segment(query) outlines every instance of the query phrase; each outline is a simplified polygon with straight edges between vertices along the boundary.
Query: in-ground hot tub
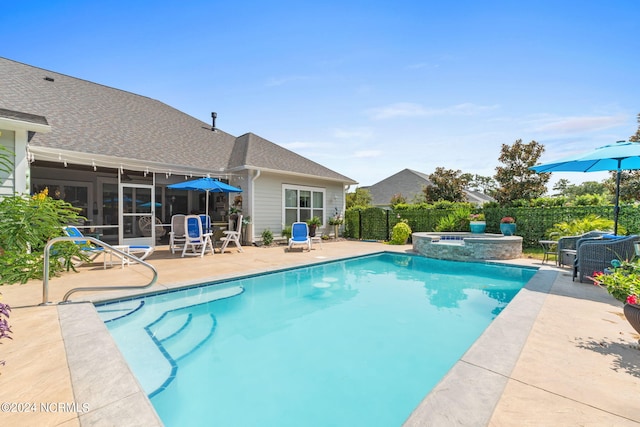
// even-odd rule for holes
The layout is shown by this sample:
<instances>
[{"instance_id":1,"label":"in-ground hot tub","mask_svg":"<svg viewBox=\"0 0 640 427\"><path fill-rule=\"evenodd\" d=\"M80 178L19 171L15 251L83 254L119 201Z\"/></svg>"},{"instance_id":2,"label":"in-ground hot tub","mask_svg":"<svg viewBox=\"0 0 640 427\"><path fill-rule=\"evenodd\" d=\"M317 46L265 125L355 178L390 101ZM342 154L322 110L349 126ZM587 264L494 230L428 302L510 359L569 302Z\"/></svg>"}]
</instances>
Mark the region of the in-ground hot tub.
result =
<instances>
[{"instance_id":1,"label":"in-ground hot tub","mask_svg":"<svg viewBox=\"0 0 640 427\"><path fill-rule=\"evenodd\" d=\"M520 258L522 254L522 236L505 236L500 234L453 232L419 232L412 234L413 250L419 254L431 258L462 261L487 260L506 260Z\"/></svg>"}]
</instances>

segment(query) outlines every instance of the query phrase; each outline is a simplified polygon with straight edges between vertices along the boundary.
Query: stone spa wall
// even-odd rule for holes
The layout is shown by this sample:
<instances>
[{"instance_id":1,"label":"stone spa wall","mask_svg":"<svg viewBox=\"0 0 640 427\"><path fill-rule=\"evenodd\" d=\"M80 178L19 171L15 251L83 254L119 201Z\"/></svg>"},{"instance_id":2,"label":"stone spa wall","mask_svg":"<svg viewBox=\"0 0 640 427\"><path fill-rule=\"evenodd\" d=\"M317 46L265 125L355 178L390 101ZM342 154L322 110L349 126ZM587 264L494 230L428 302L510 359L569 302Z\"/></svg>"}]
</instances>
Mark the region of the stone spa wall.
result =
<instances>
[{"instance_id":1,"label":"stone spa wall","mask_svg":"<svg viewBox=\"0 0 640 427\"><path fill-rule=\"evenodd\" d=\"M495 260L503 260L516 259L522 257L522 236L506 236L498 234L451 232L419 232L412 234L413 250L419 254L431 258L447 260L466 261Z\"/></svg>"}]
</instances>

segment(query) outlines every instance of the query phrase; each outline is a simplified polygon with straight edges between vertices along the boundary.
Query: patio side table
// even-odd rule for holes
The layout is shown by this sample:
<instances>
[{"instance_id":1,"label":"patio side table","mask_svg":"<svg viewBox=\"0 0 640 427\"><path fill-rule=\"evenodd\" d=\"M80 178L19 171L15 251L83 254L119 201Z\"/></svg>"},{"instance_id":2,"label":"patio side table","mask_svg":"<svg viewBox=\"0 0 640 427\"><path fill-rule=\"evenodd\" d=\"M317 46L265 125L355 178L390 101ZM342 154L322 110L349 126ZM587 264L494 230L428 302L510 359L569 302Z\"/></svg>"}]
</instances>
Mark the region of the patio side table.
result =
<instances>
[{"instance_id":1,"label":"patio side table","mask_svg":"<svg viewBox=\"0 0 640 427\"><path fill-rule=\"evenodd\" d=\"M557 246L558 242L554 240L540 240L539 242L543 249L543 264L550 259L550 256L554 255L556 264L558 263L558 259Z\"/></svg>"}]
</instances>

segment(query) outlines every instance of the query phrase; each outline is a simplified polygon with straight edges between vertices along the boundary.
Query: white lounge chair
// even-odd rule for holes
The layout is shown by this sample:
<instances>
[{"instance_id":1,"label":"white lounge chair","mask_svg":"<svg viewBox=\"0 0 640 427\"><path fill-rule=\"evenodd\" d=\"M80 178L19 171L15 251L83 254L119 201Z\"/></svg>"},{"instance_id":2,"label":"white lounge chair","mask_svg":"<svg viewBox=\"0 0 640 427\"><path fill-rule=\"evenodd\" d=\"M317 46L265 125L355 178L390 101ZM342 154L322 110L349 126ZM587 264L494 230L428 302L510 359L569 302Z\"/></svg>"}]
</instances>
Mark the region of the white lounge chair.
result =
<instances>
[{"instance_id":1,"label":"white lounge chair","mask_svg":"<svg viewBox=\"0 0 640 427\"><path fill-rule=\"evenodd\" d=\"M227 230L223 231L225 237L221 240L222 244L220 253L224 253L225 249L226 249L228 244L231 242L235 243L236 247L238 248L239 252L243 252L240 242L241 231L242 225L242 220L243 216L239 214L237 221L236 230Z\"/></svg>"},{"instance_id":2,"label":"white lounge chair","mask_svg":"<svg viewBox=\"0 0 640 427\"><path fill-rule=\"evenodd\" d=\"M100 255L105 253L104 248L100 246L96 246L87 240L74 240L73 243L79 245L81 253L90 260L87 262L92 262ZM64 232L68 237L74 237L83 238L85 237L81 231L77 227L69 225L62 228ZM72 257L73 267L77 267L85 263L86 258ZM105 255L103 262L103 268L106 268L107 259Z\"/></svg>"},{"instance_id":3,"label":"white lounge chair","mask_svg":"<svg viewBox=\"0 0 640 427\"><path fill-rule=\"evenodd\" d=\"M185 241L182 253L182 258L186 255L203 257L208 247L213 255L214 251L211 239L212 233L204 233L201 218L197 215L187 215L184 220L185 236ZM192 253L186 253L190 246L192 250Z\"/></svg>"},{"instance_id":4,"label":"white lounge chair","mask_svg":"<svg viewBox=\"0 0 640 427\"><path fill-rule=\"evenodd\" d=\"M81 246L82 253L88 256L90 261L92 261L101 254L105 254L103 262L104 268L106 268L107 262L107 257L105 253L114 254L114 251L108 251L105 247L93 245L89 240L74 240L74 243ZM152 246L144 245L127 245L126 250L128 254L136 256L139 260L143 260L155 251ZM75 226L65 226L63 229L66 235L72 237L84 238L85 237L81 231ZM74 265L76 267L84 263L84 260L76 259ZM130 259L124 260L122 262L130 263L134 261ZM116 256L121 257L117 253Z\"/></svg>"},{"instance_id":5,"label":"white lounge chair","mask_svg":"<svg viewBox=\"0 0 640 427\"><path fill-rule=\"evenodd\" d=\"M170 237L169 242L170 248L172 253L175 253L175 248L183 246L186 239L185 234L185 215L181 214L177 214L172 216L171 221L171 230L169 234Z\"/></svg>"},{"instance_id":6,"label":"white lounge chair","mask_svg":"<svg viewBox=\"0 0 640 427\"><path fill-rule=\"evenodd\" d=\"M295 245L306 245L308 250L311 251L311 239L309 236L309 230L308 226L306 222L294 222L292 225L292 236L289 240L288 249L290 250Z\"/></svg>"}]
</instances>

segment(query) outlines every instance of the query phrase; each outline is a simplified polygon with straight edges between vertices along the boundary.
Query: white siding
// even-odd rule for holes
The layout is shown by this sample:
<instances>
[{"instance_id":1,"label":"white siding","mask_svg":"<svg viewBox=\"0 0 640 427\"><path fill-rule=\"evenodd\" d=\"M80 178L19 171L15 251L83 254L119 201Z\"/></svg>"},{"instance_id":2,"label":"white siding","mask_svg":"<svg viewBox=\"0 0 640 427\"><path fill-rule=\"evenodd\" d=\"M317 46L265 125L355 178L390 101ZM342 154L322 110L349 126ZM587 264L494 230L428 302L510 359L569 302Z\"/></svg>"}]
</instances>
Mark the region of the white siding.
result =
<instances>
[{"instance_id":1,"label":"white siding","mask_svg":"<svg viewBox=\"0 0 640 427\"><path fill-rule=\"evenodd\" d=\"M255 182L254 195L254 202L257 209L253 211L251 215L253 226L253 240L261 240L261 234L266 229L270 229L275 238L280 238L284 226L283 207L283 185L314 187L325 190L325 216L323 220L326 225L329 216L333 216L336 206L339 212L343 213L344 199L344 192L342 184L329 181L287 176L262 172ZM328 224L321 232L330 232Z\"/></svg>"},{"instance_id":2,"label":"white siding","mask_svg":"<svg viewBox=\"0 0 640 427\"><path fill-rule=\"evenodd\" d=\"M4 171L0 170L0 196L11 196L15 194L15 156L10 153L15 153L15 132L3 129L0 129L1 134L0 137L0 144L10 151L9 155L9 159L12 166L12 171L8 173Z\"/></svg>"}]
</instances>

